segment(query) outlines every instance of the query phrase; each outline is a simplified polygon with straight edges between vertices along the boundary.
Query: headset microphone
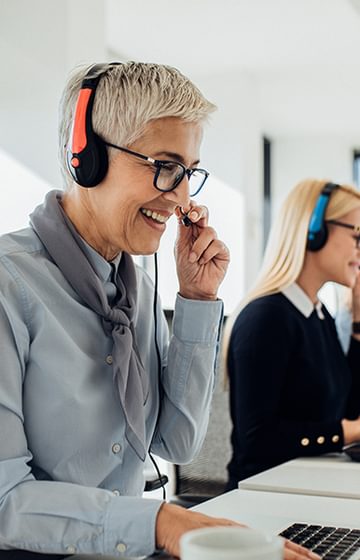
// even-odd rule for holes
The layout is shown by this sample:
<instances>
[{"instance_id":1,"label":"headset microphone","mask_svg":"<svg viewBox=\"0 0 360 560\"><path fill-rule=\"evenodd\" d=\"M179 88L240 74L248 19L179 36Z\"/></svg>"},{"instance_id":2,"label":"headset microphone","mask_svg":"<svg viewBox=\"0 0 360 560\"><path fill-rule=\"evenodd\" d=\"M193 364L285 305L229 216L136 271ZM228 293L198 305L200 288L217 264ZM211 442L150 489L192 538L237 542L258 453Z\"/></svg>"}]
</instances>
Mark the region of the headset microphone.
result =
<instances>
[{"instance_id":1,"label":"headset microphone","mask_svg":"<svg viewBox=\"0 0 360 560\"><path fill-rule=\"evenodd\" d=\"M315 252L323 248L328 238L328 231L325 219L325 215L331 194L335 190L341 186L334 183L326 183L323 188L318 198L310 219L307 238L307 250Z\"/></svg>"},{"instance_id":2,"label":"headset microphone","mask_svg":"<svg viewBox=\"0 0 360 560\"><path fill-rule=\"evenodd\" d=\"M182 215L181 222L184 226L188 227L192 225L193 222L192 222L188 216L188 213L185 213L182 208L183 207L179 207L180 211Z\"/></svg>"}]
</instances>

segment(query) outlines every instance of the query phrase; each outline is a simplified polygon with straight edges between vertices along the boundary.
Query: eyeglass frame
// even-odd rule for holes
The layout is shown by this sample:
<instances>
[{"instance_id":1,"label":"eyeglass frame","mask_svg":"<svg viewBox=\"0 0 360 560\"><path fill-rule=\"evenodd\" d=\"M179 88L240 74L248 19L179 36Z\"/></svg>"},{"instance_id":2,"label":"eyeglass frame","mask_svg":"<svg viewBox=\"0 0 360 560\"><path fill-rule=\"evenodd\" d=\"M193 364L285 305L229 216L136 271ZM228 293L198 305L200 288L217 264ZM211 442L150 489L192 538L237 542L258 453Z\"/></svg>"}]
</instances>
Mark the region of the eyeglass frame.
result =
<instances>
[{"instance_id":1,"label":"eyeglass frame","mask_svg":"<svg viewBox=\"0 0 360 560\"><path fill-rule=\"evenodd\" d=\"M356 249L360 249L360 225L355 225L346 223L336 220L327 220L326 223L334 225L353 230L353 231L356 235L355 239L355 243Z\"/></svg>"},{"instance_id":2,"label":"eyeglass frame","mask_svg":"<svg viewBox=\"0 0 360 560\"><path fill-rule=\"evenodd\" d=\"M153 186L160 192L172 192L179 185L186 175L187 175L189 182L192 174L196 171L200 171L204 175L204 179L198 188L194 193L190 193L190 196L196 196L202 189L210 173L206 170L202 168L186 168L181 162L169 160L158 160L127 148L121 147L109 142L104 141L104 145L117 149L126 153L142 159L155 166L156 170L154 174ZM169 189L163 189L157 186L157 181L160 174L161 170L166 164L175 164L182 168L183 172L182 176L178 179L175 182Z\"/></svg>"}]
</instances>

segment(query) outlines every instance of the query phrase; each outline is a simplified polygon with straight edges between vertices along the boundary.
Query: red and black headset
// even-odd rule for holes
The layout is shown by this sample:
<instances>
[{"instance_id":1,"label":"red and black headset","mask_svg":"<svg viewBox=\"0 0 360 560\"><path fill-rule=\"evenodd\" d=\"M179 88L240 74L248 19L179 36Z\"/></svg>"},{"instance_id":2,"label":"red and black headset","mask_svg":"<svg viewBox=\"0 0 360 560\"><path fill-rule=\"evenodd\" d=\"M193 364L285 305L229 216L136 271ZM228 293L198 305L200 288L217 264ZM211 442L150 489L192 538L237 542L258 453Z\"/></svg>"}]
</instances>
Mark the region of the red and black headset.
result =
<instances>
[{"instance_id":1,"label":"red and black headset","mask_svg":"<svg viewBox=\"0 0 360 560\"><path fill-rule=\"evenodd\" d=\"M121 64L120 62L94 64L87 72L82 82L75 108L72 130L67 149L67 162L68 168L75 182L84 187L89 188L97 186L105 177L108 169L108 156L106 147L104 141L94 132L92 122L92 111L95 97L96 89L101 78L106 72L114 66Z\"/></svg>"}]
</instances>

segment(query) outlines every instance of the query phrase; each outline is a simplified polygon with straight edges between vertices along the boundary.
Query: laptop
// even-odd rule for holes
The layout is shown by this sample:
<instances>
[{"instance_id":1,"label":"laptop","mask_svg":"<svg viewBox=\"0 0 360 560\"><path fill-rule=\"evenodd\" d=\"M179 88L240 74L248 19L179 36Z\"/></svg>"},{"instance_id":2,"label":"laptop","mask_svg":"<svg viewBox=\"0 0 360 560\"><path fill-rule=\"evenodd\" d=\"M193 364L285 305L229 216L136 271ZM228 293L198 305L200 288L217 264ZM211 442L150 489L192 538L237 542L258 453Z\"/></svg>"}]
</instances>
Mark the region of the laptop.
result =
<instances>
[{"instance_id":1,"label":"laptop","mask_svg":"<svg viewBox=\"0 0 360 560\"><path fill-rule=\"evenodd\" d=\"M254 528L273 534L280 534L315 551L325 560L360 560L360 501L352 498L336 498L328 496L321 496L275 492L256 491L241 489L229 492L209 501L196 506L195 510L212 516L229 518ZM320 535L316 536L322 529L326 529ZM316 537L308 544L306 540Z\"/></svg>"},{"instance_id":2,"label":"laptop","mask_svg":"<svg viewBox=\"0 0 360 560\"><path fill-rule=\"evenodd\" d=\"M296 459L285 463L243 480L239 482L239 488L253 490L296 493L312 495L360 499L360 463L353 462L342 456L336 459L327 457L316 459Z\"/></svg>"},{"instance_id":3,"label":"laptop","mask_svg":"<svg viewBox=\"0 0 360 560\"><path fill-rule=\"evenodd\" d=\"M356 552L360 551L360 529L353 529L341 527L325 526L313 524L299 523L293 523L279 534L280 535L311 550L319 555L326 560L335 560L340 559L345 560L353 556Z\"/></svg>"}]
</instances>

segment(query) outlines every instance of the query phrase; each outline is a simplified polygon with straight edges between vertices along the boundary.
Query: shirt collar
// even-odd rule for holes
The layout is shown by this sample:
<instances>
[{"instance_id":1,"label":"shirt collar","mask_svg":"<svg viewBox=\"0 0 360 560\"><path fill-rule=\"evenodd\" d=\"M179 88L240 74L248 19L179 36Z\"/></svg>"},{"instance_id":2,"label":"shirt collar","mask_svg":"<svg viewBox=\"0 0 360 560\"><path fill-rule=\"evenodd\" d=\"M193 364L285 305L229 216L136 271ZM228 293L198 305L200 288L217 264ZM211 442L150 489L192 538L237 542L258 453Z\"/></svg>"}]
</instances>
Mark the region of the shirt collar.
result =
<instances>
[{"instance_id":1,"label":"shirt collar","mask_svg":"<svg viewBox=\"0 0 360 560\"><path fill-rule=\"evenodd\" d=\"M114 277L116 276L122 253L121 252L110 262L105 259L93 248L77 233L77 235L81 242L85 253L89 261L100 278L104 282L109 281L113 281Z\"/></svg>"},{"instance_id":2,"label":"shirt collar","mask_svg":"<svg viewBox=\"0 0 360 560\"><path fill-rule=\"evenodd\" d=\"M322 305L319 300L315 305L304 291L300 287L298 284L294 283L282 289L281 292L306 318L309 318L313 311L316 310L317 314L320 319L325 319L322 311Z\"/></svg>"}]
</instances>

